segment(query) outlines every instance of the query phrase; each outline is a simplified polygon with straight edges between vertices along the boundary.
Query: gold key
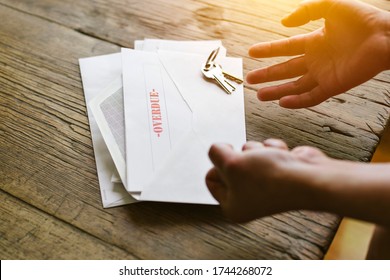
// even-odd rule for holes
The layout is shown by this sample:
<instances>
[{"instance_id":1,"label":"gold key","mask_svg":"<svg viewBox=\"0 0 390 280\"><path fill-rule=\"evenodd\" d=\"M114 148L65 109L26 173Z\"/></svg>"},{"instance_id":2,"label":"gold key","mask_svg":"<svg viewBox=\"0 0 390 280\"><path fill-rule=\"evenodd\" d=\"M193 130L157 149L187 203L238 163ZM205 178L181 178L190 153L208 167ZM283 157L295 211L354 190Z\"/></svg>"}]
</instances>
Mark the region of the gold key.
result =
<instances>
[{"instance_id":1,"label":"gold key","mask_svg":"<svg viewBox=\"0 0 390 280\"><path fill-rule=\"evenodd\" d=\"M239 84L243 83L243 80L223 70L222 66L217 64L214 61L215 66L217 66L221 69L222 73L225 78L235 82Z\"/></svg>"},{"instance_id":2,"label":"gold key","mask_svg":"<svg viewBox=\"0 0 390 280\"><path fill-rule=\"evenodd\" d=\"M220 48L218 46L218 48L212 51L209 56L206 62L201 68L201 70L205 77L210 78L208 79L213 79L224 89L227 94L233 94L231 93L237 89L230 83L226 80L222 72L222 68L217 63L216 65L215 60L218 54Z\"/></svg>"},{"instance_id":3,"label":"gold key","mask_svg":"<svg viewBox=\"0 0 390 280\"><path fill-rule=\"evenodd\" d=\"M219 66L215 66L213 63L211 67L207 67L207 63L202 66L201 70L205 77L210 78L208 79L213 79L224 89L227 94L233 94L231 93L237 89L225 79L223 75Z\"/></svg>"}]
</instances>

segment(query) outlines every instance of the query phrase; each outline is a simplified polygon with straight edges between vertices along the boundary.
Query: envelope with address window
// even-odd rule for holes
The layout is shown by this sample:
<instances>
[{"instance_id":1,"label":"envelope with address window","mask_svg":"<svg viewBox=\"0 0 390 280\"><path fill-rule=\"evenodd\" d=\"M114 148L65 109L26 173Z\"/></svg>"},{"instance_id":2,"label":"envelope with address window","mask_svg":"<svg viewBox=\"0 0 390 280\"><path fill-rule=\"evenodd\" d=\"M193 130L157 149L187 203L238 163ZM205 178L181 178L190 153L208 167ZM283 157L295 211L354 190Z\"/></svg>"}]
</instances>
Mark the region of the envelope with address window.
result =
<instances>
[{"instance_id":1,"label":"envelope with address window","mask_svg":"<svg viewBox=\"0 0 390 280\"><path fill-rule=\"evenodd\" d=\"M122 49L123 81L125 115L127 187L128 192L139 195L139 200L206 204L213 204L217 203L208 191L205 182L205 176L211 164L208 158L208 150L211 144L217 142L227 142L238 148L245 142L245 123L243 85L237 85L235 92L229 96L217 84L205 78L200 70L208 55L202 55L159 50L154 53L150 53L127 49ZM242 73L242 62L239 58L217 57L218 62L226 69L233 73Z\"/></svg>"}]
</instances>

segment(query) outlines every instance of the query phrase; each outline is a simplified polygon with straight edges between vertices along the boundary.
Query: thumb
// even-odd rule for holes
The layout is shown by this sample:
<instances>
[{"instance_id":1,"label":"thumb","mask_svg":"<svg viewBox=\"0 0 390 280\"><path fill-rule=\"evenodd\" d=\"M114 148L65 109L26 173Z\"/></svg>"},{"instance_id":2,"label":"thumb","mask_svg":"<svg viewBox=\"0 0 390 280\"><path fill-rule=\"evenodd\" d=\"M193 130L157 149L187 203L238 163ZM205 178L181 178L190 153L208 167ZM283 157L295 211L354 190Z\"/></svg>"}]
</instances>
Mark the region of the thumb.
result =
<instances>
[{"instance_id":1,"label":"thumb","mask_svg":"<svg viewBox=\"0 0 390 280\"><path fill-rule=\"evenodd\" d=\"M226 197L227 191L227 187L225 183L222 179L217 169L215 167L211 169L207 172L206 179L206 184L210 192L215 199L220 203L224 201Z\"/></svg>"},{"instance_id":2,"label":"thumb","mask_svg":"<svg viewBox=\"0 0 390 280\"><path fill-rule=\"evenodd\" d=\"M210 159L215 166L207 173L206 178L206 184L210 192L213 196L219 203L223 202L226 198L228 190L227 180L224 168L229 159L234 156L234 151L231 145L224 144L215 144L210 147L209 154Z\"/></svg>"},{"instance_id":3,"label":"thumb","mask_svg":"<svg viewBox=\"0 0 390 280\"><path fill-rule=\"evenodd\" d=\"M225 144L213 144L210 149L209 152L209 157L211 161L218 170L223 171L225 164L230 158L234 156L235 153L231 145Z\"/></svg>"},{"instance_id":4,"label":"thumb","mask_svg":"<svg viewBox=\"0 0 390 280\"><path fill-rule=\"evenodd\" d=\"M308 1L303 1L296 10L282 19L282 24L287 27L295 27L303 25L311 21L317 20L326 16L330 7L331 7L333 1L329 0L310 0Z\"/></svg>"}]
</instances>

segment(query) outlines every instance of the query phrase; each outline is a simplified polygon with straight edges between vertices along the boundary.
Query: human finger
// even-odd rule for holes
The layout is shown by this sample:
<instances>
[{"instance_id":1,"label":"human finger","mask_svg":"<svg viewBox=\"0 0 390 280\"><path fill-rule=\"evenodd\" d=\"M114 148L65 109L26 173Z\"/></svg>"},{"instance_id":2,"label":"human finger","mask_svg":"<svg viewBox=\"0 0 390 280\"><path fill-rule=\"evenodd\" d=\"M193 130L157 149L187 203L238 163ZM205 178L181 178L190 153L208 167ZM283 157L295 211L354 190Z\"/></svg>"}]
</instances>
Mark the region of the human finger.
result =
<instances>
[{"instance_id":1,"label":"human finger","mask_svg":"<svg viewBox=\"0 0 390 280\"><path fill-rule=\"evenodd\" d=\"M303 75L307 72L307 69L304 57L302 55L301 57L297 57L282 63L273 65L272 66L259 69L255 70L249 72L246 77L246 81L250 84L254 84L267 82L279 80L287 79Z\"/></svg>"},{"instance_id":2,"label":"human finger","mask_svg":"<svg viewBox=\"0 0 390 280\"><path fill-rule=\"evenodd\" d=\"M308 36L305 34L293 36L289 38L266 42L257 43L249 48L249 54L251 57L260 58L279 56L291 56L303 54L305 49L305 43Z\"/></svg>"},{"instance_id":3,"label":"human finger","mask_svg":"<svg viewBox=\"0 0 390 280\"><path fill-rule=\"evenodd\" d=\"M270 138L263 141L263 145L266 147L271 147L280 149L284 150L288 150L288 148L287 144L283 141L279 139Z\"/></svg>"},{"instance_id":4,"label":"human finger","mask_svg":"<svg viewBox=\"0 0 390 280\"><path fill-rule=\"evenodd\" d=\"M317 82L314 80L310 74L307 74L295 81L289 82L279 85L271 86L260 89L259 90L257 95L258 99L262 101L266 101L277 100L289 95L297 95L311 90L317 86Z\"/></svg>"},{"instance_id":5,"label":"human finger","mask_svg":"<svg viewBox=\"0 0 390 280\"><path fill-rule=\"evenodd\" d=\"M263 143L258 142L254 141L249 141L243 145L242 149L243 151L248 150L252 150L264 148L264 147Z\"/></svg>"},{"instance_id":6,"label":"human finger","mask_svg":"<svg viewBox=\"0 0 390 280\"><path fill-rule=\"evenodd\" d=\"M287 27L295 27L303 25L311 21L317 20L326 16L331 6L334 4L333 1L315 0L308 1L304 1L299 5L297 9L282 19L282 24Z\"/></svg>"},{"instance_id":7,"label":"human finger","mask_svg":"<svg viewBox=\"0 0 390 280\"><path fill-rule=\"evenodd\" d=\"M321 103L329 98L329 96L325 95L319 87L320 86L318 86L311 90L311 91L296 95L291 95L280 98L279 105L282 107L286 108L295 109L311 107L317 105Z\"/></svg>"},{"instance_id":8,"label":"human finger","mask_svg":"<svg viewBox=\"0 0 390 280\"><path fill-rule=\"evenodd\" d=\"M320 158L327 158L327 157L323 152L316 148L308 146L299 146L297 147L296 147L291 150L291 154L300 159L309 162L311 162Z\"/></svg>"},{"instance_id":9,"label":"human finger","mask_svg":"<svg viewBox=\"0 0 390 280\"><path fill-rule=\"evenodd\" d=\"M219 202L223 201L227 191L224 183L217 169L215 167L211 169L207 172L206 179L206 184L210 192L215 199Z\"/></svg>"},{"instance_id":10,"label":"human finger","mask_svg":"<svg viewBox=\"0 0 390 280\"><path fill-rule=\"evenodd\" d=\"M234 152L233 147L227 144L213 144L210 149L209 152L209 157L211 161L217 169L222 170L224 165L227 160L233 156L234 156Z\"/></svg>"}]
</instances>

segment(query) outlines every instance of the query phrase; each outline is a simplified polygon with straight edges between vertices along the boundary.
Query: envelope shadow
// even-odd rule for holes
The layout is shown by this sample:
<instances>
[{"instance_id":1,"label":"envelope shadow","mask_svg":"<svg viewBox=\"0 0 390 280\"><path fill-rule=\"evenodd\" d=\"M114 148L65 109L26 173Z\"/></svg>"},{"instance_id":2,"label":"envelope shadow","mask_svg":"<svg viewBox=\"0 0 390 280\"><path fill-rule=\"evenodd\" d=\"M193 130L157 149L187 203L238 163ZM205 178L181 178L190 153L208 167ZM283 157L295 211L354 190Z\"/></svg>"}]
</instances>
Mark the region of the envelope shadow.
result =
<instances>
[{"instance_id":1,"label":"envelope shadow","mask_svg":"<svg viewBox=\"0 0 390 280\"><path fill-rule=\"evenodd\" d=\"M132 222L138 226L165 225L171 224L176 226L179 225L198 225L202 223L210 223L217 224L230 223L223 215L219 206L215 205L182 204L180 203L141 202L139 203L133 204L126 206L127 213Z\"/></svg>"}]
</instances>

